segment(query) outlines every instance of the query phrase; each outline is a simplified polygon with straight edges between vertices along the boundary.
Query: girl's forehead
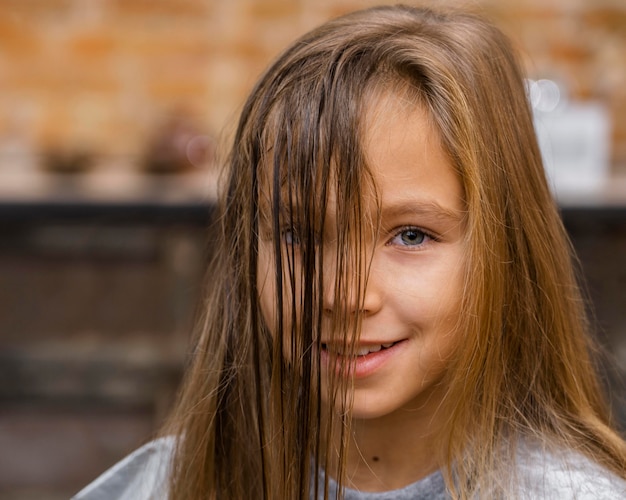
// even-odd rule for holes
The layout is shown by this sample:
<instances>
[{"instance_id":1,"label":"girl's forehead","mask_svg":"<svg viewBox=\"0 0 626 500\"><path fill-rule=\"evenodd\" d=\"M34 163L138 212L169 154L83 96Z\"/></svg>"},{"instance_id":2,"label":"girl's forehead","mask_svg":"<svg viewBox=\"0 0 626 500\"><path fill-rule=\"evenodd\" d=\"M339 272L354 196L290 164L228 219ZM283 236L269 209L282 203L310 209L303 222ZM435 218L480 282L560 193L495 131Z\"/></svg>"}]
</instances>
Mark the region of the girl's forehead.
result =
<instances>
[{"instance_id":1,"label":"girl's forehead","mask_svg":"<svg viewBox=\"0 0 626 500\"><path fill-rule=\"evenodd\" d=\"M367 134L373 127L380 126L381 117L388 121L396 119L403 120L417 111L422 112L430 118L425 99L420 89L406 80L401 79L393 80L387 79L383 82L373 81L363 94L363 102L362 107L364 111L362 122L362 133Z\"/></svg>"},{"instance_id":2,"label":"girl's forehead","mask_svg":"<svg viewBox=\"0 0 626 500\"><path fill-rule=\"evenodd\" d=\"M335 117L329 117L308 130L303 128L308 122L302 115L307 110L277 108L269 115L263 135L263 142L260 146L261 156L257 169L259 182L259 201L262 209L272 213L277 209L290 211L308 202L319 206L337 203L338 193L358 184L359 195L370 198L376 194L376 187L371 175L369 162L373 139L385 135L376 132L383 132L395 122L407 122L407 117L418 116L431 126L432 121L417 88L406 82L387 80L383 83L370 82L355 104L345 103L345 110L336 110L335 113L353 113L349 130L330 136L329 124ZM438 141L438 133L429 134ZM345 200L347 196L341 195L340 199Z\"/></svg>"}]
</instances>

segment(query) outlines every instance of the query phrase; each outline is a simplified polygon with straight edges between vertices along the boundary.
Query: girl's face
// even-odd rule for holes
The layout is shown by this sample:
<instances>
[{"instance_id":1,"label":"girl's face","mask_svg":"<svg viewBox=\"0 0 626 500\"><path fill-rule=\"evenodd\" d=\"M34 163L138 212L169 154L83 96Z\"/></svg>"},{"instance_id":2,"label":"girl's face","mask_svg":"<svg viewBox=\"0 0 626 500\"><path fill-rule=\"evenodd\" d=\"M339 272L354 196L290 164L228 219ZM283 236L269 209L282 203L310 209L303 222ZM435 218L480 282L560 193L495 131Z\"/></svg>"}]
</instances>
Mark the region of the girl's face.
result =
<instances>
[{"instance_id":1,"label":"girl's face","mask_svg":"<svg viewBox=\"0 0 626 500\"><path fill-rule=\"evenodd\" d=\"M447 369L453 346L457 343L464 262L463 192L459 179L441 145L439 136L426 111L392 93L375 96L366 117L365 151L379 198L363 199L364 210L369 211L369 219L380 221L379 231L365 230L365 250L370 267L365 292L360 304L356 293L347 293L353 302L347 304L348 311L361 313L361 329L356 360L344 360L350 367L354 419L366 419L382 417L404 409L428 418L433 415L446 391L440 382ZM259 247L259 284L261 308L268 325L275 324L275 277L272 242L261 239ZM333 342L331 332L322 331L321 369L323 386L333 365L329 351L341 356L341 346ZM336 307L333 290L335 276L331 257L323 269L326 291L324 299L325 312L330 318ZM333 255L332 238L323 238L325 255ZM333 224L332 202L326 224ZM298 243L287 234L285 246Z\"/></svg>"}]
</instances>

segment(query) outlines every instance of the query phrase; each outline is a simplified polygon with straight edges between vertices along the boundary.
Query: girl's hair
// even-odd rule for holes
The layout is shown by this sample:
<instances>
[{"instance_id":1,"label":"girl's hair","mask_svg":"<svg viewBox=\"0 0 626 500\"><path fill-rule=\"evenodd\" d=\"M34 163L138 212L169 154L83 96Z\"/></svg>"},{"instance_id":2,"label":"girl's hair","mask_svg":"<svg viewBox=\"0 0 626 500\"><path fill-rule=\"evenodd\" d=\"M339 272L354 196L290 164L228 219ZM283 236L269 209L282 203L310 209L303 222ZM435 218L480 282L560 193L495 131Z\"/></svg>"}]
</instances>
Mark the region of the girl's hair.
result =
<instances>
[{"instance_id":1,"label":"girl's hair","mask_svg":"<svg viewBox=\"0 0 626 500\"><path fill-rule=\"evenodd\" d=\"M486 21L469 14L398 6L368 9L326 23L295 42L262 76L243 109L230 157L219 222L219 246L211 268L208 298L195 355L167 431L179 436L170 487L172 498L308 498L319 469L329 467L329 455L339 453L339 477L347 440L337 449L331 447L326 417L349 425L349 400L343 413L322 406L319 362L320 334L324 260L332 259L339 278L332 284L338 299L354 286L360 294L366 284L366 273L348 273L348 269L367 269L362 260L362 194L369 179L363 141L365 109L380 90L403 93L429 112L463 187L467 252L458 343L445 380L448 390L442 407L441 452L448 487L460 498L498 489L497 468L509 463L517 437L577 450L623 477L626 469L626 449L611 424L594 364L583 304L572 265L572 251L546 182L520 68L507 37ZM275 269L276 317L271 322L261 315L257 273L259 241L271 241ZM325 225L325 214L331 203L336 217L337 254L324 256L315 239ZM298 241L298 266L281 241L285 226ZM347 340L346 328L358 328L340 314L334 319ZM347 390L337 381L331 381L330 397Z\"/></svg>"}]
</instances>

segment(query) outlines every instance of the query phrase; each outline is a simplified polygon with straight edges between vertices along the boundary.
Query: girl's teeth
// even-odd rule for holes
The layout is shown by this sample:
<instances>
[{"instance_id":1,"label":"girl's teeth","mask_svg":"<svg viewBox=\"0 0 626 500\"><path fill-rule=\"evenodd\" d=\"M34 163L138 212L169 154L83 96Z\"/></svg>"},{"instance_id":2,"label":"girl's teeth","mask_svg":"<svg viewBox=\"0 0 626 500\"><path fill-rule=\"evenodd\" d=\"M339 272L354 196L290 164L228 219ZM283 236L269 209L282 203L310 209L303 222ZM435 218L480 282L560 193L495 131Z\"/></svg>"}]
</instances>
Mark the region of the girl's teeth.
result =
<instances>
[{"instance_id":1,"label":"girl's teeth","mask_svg":"<svg viewBox=\"0 0 626 500\"><path fill-rule=\"evenodd\" d=\"M361 356L366 355L370 353L373 353L378 352L384 348L385 348L389 347L393 345L393 343L388 343L390 344L382 344L366 346L362 347L357 351L357 355Z\"/></svg>"},{"instance_id":2,"label":"girl's teeth","mask_svg":"<svg viewBox=\"0 0 626 500\"><path fill-rule=\"evenodd\" d=\"M380 344L361 347L357 349L355 354L358 356L364 356L370 353L378 352L384 348L388 348L394 345L394 341L390 343ZM323 348L327 350L332 351L336 354L342 356L346 354L339 349L329 349L327 345L323 345Z\"/></svg>"}]
</instances>

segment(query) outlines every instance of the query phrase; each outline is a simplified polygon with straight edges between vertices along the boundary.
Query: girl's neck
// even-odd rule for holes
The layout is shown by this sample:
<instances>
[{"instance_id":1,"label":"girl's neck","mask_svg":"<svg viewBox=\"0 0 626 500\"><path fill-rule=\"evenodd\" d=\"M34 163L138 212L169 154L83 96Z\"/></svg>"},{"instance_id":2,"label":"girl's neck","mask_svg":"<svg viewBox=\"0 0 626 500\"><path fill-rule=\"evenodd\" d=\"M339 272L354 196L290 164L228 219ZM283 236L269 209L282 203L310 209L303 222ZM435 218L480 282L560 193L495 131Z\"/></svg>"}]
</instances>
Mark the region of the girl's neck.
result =
<instances>
[{"instance_id":1,"label":"girl's neck","mask_svg":"<svg viewBox=\"0 0 626 500\"><path fill-rule=\"evenodd\" d=\"M362 491L375 492L402 488L427 476L437 470L440 466L437 454L432 418L428 417L427 421L420 421L419 411L414 413L410 410L400 410L389 415L374 419L353 419L346 457L346 471L345 486ZM337 470L334 463L331 470ZM339 442L338 436L335 442Z\"/></svg>"}]
</instances>

